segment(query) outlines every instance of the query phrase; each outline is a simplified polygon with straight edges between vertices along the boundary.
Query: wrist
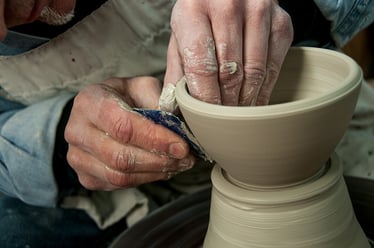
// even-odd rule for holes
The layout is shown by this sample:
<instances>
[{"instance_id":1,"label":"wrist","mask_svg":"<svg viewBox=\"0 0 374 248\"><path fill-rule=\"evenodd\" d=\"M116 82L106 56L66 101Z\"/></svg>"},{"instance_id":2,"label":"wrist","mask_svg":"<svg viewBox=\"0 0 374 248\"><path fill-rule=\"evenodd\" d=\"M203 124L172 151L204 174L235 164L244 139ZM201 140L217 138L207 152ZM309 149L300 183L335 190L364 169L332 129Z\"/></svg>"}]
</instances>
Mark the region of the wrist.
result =
<instances>
[{"instance_id":1,"label":"wrist","mask_svg":"<svg viewBox=\"0 0 374 248\"><path fill-rule=\"evenodd\" d=\"M67 161L66 157L68 148L68 144L65 140L64 135L66 125L68 121L73 104L74 98L68 101L64 108L62 112L61 117L56 129L55 144L53 156L53 167L55 179L56 180L59 192L59 200L63 199L65 196L73 194L75 190L81 188L78 178L74 170L70 166Z\"/></svg>"}]
</instances>

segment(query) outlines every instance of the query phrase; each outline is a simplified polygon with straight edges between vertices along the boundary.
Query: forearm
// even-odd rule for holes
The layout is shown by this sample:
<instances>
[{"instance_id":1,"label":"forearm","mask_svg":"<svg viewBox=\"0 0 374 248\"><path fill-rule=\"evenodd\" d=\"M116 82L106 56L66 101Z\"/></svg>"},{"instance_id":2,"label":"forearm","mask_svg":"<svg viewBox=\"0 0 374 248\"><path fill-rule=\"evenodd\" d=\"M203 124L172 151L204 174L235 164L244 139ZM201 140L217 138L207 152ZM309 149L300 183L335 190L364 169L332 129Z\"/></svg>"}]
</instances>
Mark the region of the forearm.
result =
<instances>
[{"instance_id":1,"label":"forearm","mask_svg":"<svg viewBox=\"0 0 374 248\"><path fill-rule=\"evenodd\" d=\"M335 41L338 47L342 47L357 33L369 25L374 21L374 1L370 0L325 0L314 0L314 1L321 11L327 20L331 21L331 34Z\"/></svg>"},{"instance_id":2,"label":"forearm","mask_svg":"<svg viewBox=\"0 0 374 248\"><path fill-rule=\"evenodd\" d=\"M59 197L59 188L55 177L55 173L53 165L53 157L55 145L56 129L60 120L62 112L66 103L73 97L69 94L65 94L27 107L15 109L10 109L1 113L0 124L1 129L0 138L0 190L11 196L19 198L25 202L33 205L48 206L54 206L58 203Z\"/></svg>"}]
</instances>

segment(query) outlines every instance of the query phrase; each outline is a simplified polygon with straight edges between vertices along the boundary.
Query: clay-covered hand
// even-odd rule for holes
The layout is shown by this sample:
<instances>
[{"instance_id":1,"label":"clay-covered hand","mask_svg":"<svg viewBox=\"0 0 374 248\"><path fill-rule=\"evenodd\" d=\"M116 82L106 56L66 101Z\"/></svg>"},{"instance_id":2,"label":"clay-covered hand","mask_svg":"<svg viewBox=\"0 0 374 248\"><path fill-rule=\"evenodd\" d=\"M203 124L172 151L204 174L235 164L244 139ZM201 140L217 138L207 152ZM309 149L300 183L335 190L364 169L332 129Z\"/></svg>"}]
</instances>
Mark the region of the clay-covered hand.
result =
<instances>
[{"instance_id":1,"label":"clay-covered hand","mask_svg":"<svg viewBox=\"0 0 374 248\"><path fill-rule=\"evenodd\" d=\"M172 33L169 45L164 90L174 84L185 75L190 94L198 99L215 104L232 105L263 105L268 103L273 88L275 84L284 59L293 39L293 30L290 16L279 6L277 1L271 0L177 0L173 10L171 20Z\"/></svg>"},{"instance_id":2,"label":"clay-covered hand","mask_svg":"<svg viewBox=\"0 0 374 248\"><path fill-rule=\"evenodd\" d=\"M189 146L182 138L164 127L156 124L137 113L131 111L131 107L148 108L157 108L161 88L158 80L150 77L137 77L139 78L126 79L116 78L108 80L102 83L88 86L81 91L75 98L71 114L65 130L65 138L69 145L67 157L69 163L76 172L82 185L89 189L96 190L110 190L135 186L145 183L169 178L179 172L187 170L193 166L195 159L189 152Z\"/></svg>"}]
</instances>

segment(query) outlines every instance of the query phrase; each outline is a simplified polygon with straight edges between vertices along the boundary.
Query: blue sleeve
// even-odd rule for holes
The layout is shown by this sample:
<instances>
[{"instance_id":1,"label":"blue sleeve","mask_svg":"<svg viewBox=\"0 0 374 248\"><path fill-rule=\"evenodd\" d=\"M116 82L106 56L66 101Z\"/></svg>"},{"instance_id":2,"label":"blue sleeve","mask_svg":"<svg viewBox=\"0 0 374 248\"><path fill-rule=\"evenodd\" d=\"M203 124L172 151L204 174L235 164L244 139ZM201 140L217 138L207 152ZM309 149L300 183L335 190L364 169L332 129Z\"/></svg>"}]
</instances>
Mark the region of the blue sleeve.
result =
<instances>
[{"instance_id":1,"label":"blue sleeve","mask_svg":"<svg viewBox=\"0 0 374 248\"><path fill-rule=\"evenodd\" d=\"M55 206L58 202L58 188L53 169L53 155L55 143L56 130L65 105L74 95L66 93L30 106L23 106L0 98L0 190L4 193L10 196L16 197L29 204L41 206Z\"/></svg>"},{"instance_id":2,"label":"blue sleeve","mask_svg":"<svg viewBox=\"0 0 374 248\"><path fill-rule=\"evenodd\" d=\"M319 8L327 20L331 21L331 34L339 48L340 47L344 46L348 41L352 39L354 35L368 26L374 21L374 0L314 0L316 4Z\"/></svg>"}]
</instances>

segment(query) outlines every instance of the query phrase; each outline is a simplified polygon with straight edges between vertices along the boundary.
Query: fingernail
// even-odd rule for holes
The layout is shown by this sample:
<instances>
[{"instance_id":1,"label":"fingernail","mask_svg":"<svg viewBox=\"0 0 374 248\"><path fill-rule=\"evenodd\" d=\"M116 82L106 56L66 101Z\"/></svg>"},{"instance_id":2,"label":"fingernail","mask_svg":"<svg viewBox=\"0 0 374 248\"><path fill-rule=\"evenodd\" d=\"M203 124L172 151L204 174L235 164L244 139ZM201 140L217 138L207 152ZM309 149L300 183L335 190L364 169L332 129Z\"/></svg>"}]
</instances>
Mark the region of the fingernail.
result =
<instances>
[{"instance_id":1,"label":"fingernail","mask_svg":"<svg viewBox=\"0 0 374 248\"><path fill-rule=\"evenodd\" d=\"M177 158L181 158L181 157L185 156L186 150L185 146L184 146L180 143L174 143L169 146L169 154Z\"/></svg>"},{"instance_id":2,"label":"fingernail","mask_svg":"<svg viewBox=\"0 0 374 248\"><path fill-rule=\"evenodd\" d=\"M175 85L174 85L170 83L165 86L162 91L159 100L159 106L161 110L169 112L174 112L177 108L178 105L177 104L175 94L175 89L176 89Z\"/></svg>"},{"instance_id":3,"label":"fingernail","mask_svg":"<svg viewBox=\"0 0 374 248\"><path fill-rule=\"evenodd\" d=\"M178 171L181 172L185 171L192 168L194 164L194 159L189 158L185 158L185 159L180 160L177 165Z\"/></svg>"}]
</instances>

